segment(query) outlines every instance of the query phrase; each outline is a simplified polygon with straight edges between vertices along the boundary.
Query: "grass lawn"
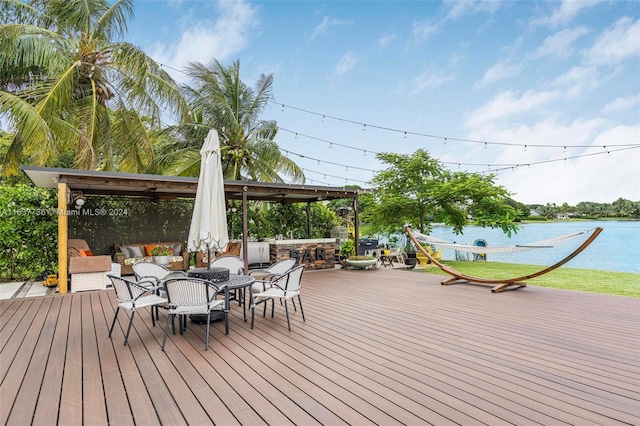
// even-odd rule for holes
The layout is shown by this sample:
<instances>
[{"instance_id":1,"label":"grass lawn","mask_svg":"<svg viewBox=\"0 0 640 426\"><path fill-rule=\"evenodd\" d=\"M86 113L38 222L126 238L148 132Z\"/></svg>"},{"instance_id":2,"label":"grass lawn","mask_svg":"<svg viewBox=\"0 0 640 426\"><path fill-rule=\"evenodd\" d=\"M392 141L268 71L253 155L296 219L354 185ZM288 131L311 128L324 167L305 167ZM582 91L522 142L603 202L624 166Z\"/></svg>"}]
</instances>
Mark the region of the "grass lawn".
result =
<instances>
[{"instance_id":1,"label":"grass lawn","mask_svg":"<svg viewBox=\"0 0 640 426\"><path fill-rule=\"evenodd\" d=\"M610 294L640 298L640 273L615 272L561 267L549 273L525 282L530 285ZM486 278L509 278L531 274L544 268L544 266L490 262L476 262L444 261L444 263L464 274ZM436 267L421 269L422 272L450 276Z\"/></svg>"}]
</instances>

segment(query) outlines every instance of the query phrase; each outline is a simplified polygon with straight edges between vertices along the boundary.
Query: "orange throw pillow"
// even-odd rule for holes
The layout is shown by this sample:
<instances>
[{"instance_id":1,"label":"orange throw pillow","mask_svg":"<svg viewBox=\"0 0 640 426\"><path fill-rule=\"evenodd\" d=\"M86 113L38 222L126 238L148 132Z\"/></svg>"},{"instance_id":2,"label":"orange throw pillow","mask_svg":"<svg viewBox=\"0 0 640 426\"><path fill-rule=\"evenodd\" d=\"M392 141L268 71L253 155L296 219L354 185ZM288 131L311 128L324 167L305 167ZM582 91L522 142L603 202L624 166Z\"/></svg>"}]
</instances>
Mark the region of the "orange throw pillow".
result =
<instances>
[{"instance_id":1,"label":"orange throw pillow","mask_svg":"<svg viewBox=\"0 0 640 426\"><path fill-rule=\"evenodd\" d=\"M147 245L145 246L144 247L146 256L152 256L151 253L150 253L153 248L157 247L157 245Z\"/></svg>"},{"instance_id":2,"label":"orange throw pillow","mask_svg":"<svg viewBox=\"0 0 640 426\"><path fill-rule=\"evenodd\" d=\"M90 250L85 250L84 252L86 256L92 256L92 251Z\"/></svg>"},{"instance_id":3,"label":"orange throw pillow","mask_svg":"<svg viewBox=\"0 0 640 426\"><path fill-rule=\"evenodd\" d=\"M85 251L81 249L78 249L78 254L79 252L80 257L86 257L87 255Z\"/></svg>"}]
</instances>

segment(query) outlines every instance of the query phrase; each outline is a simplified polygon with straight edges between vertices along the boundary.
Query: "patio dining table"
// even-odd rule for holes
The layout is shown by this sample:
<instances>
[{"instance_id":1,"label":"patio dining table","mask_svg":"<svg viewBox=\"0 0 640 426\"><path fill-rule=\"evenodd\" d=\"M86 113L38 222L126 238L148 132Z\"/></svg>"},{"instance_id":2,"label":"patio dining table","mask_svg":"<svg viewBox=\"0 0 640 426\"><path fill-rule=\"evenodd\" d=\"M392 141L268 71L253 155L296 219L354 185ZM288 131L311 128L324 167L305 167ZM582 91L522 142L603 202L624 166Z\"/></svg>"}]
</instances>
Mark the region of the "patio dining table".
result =
<instances>
[{"instance_id":1,"label":"patio dining table","mask_svg":"<svg viewBox=\"0 0 640 426\"><path fill-rule=\"evenodd\" d=\"M225 299L225 311L218 313L212 312L210 319L212 321L224 318L224 313L230 311L230 301L229 294L230 290L239 290L242 295L241 303L243 307L243 318L246 323L247 320L245 295L245 289L251 285L256 280L252 277L247 275L229 274L228 280L215 282L213 283L220 286L224 285ZM218 273L212 269L202 268L188 270L187 275L190 277L199 278L207 280L211 280ZM206 315L191 315L190 318L193 322L200 323L206 322ZM228 334L228 324L225 324L225 334Z\"/></svg>"}]
</instances>

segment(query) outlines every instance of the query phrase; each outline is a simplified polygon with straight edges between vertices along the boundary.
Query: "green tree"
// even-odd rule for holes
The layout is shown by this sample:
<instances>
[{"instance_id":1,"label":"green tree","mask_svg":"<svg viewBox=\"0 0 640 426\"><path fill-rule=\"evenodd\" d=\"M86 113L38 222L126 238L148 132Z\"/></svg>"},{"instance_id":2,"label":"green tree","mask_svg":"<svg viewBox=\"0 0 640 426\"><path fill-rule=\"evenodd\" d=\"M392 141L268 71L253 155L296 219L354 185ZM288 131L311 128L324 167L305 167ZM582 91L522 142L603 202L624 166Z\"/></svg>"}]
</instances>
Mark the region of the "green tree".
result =
<instances>
[{"instance_id":1,"label":"green tree","mask_svg":"<svg viewBox=\"0 0 640 426\"><path fill-rule=\"evenodd\" d=\"M376 232L398 232L406 222L411 223L422 232L428 229L430 219L452 226L455 233L461 233L470 216L475 224L481 226L498 227L508 234L517 231L518 227L514 222L517 211L506 203L508 192L503 187L494 185L494 176L460 172L453 173L447 170L425 150L421 149L410 155L389 153L379 153L376 157L388 167L384 170L375 174L371 182L376 188L377 203L371 210L370 219Z\"/></svg>"},{"instance_id":2,"label":"green tree","mask_svg":"<svg viewBox=\"0 0 640 426\"><path fill-rule=\"evenodd\" d=\"M174 142L165 145L158 156L159 166L178 175L198 176L200 162L200 149L210 128L217 129L220 138L222 165L225 178L238 180L245 179L266 182L283 182L286 175L293 182L304 182L304 175L301 169L291 160L281 153L277 144L274 140L277 130L277 122L261 120L260 117L270 98L273 80L273 75L261 75L253 88L241 81L239 60L226 67L216 60L212 60L208 65L197 63L190 63L185 71L193 80L192 87L184 86L183 90L192 110L191 121L170 127L167 131L173 136Z\"/></svg>"},{"instance_id":3,"label":"green tree","mask_svg":"<svg viewBox=\"0 0 640 426\"><path fill-rule=\"evenodd\" d=\"M39 188L24 184L11 185L0 184L0 279L23 279L39 277L46 270L57 271L57 201L55 191Z\"/></svg>"},{"instance_id":4,"label":"green tree","mask_svg":"<svg viewBox=\"0 0 640 426\"><path fill-rule=\"evenodd\" d=\"M4 174L16 174L23 153L27 155L31 164L49 165L64 152L72 152L75 167L85 169L117 170L135 172L142 170L154 157L142 114L151 117L153 125L159 125L161 114L187 112L186 104L177 85L161 67L136 46L118 39L126 33L127 23L133 16L133 0L118 0L110 4L105 0L34 0L27 2L16 0L0 0L0 64L0 114L7 113L15 132L3 166Z\"/></svg>"}]
</instances>

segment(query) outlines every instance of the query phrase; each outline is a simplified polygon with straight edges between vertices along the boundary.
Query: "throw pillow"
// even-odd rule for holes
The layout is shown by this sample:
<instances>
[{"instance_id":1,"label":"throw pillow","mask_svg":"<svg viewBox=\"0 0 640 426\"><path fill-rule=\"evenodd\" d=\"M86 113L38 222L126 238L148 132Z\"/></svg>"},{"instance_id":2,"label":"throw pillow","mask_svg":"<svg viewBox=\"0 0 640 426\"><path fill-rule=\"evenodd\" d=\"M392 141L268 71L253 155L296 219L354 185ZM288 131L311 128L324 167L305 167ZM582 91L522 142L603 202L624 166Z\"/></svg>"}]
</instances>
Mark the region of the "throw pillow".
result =
<instances>
[{"instance_id":1,"label":"throw pillow","mask_svg":"<svg viewBox=\"0 0 640 426\"><path fill-rule=\"evenodd\" d=\"M125 258L129 258L133 257L130 252L127 246L121 246L119 250L120 250L120 252L124 254Z\"/></svg>"},{"instance_id":2,"label":"throw pillow","mask_svg":"<svg viewBox=\"0 0 640 426\"><path fill-rule=\"evenodd\" d=\"M127 248L129 251L131 255L131 257L136 258L140 258L145 257L142 252L139 246L127 246Z\"/></svg>"},{"instance_id":3,"label":"throw pillow","mask_svg":"<svg viewBox=\"0 0 640 426\"><path fill-rule=\"evenodd\" d=\"M80 249L78 249L79 256L82 257L86 257L87 255L84 250Z\"/></svg>"},{"instance_id":4,"label":"throw pillow","mask_svg":"<svg viewBox=\"0 0 640 426\"><path fill-rule=\"evenodd\" d=\"M79 257L80 255L77 249L73 247L69 247L68 250L68 257Z\"/></svg>"},{"instance_id":5,"label":"throw pillow","mask_svg":"<svg viewBox=\"0 0 640 426\"><path fill-rule=\"evenodd\" d=\"M159 245L156 244L152 244L154 245L145 245L144 248L146 257L147 256L152 256L151 251L151 250Z\"/></svg>"},{"instance_id":6,"label":"throw pillow","mask_svg":"<svg viewBox=\"0 0 640 426\"><path fill-rule=\"evenodd\" d=\"M93 255L91 250L86 250L84 251L86 256L91 256Z\"/></svg>"},{"instance_id":7,"label":"throw pillow","mask_svg":"<svg viewBox=\"0 0 640 426\"><path fill-rule=\"evenodd\" d=\"M182 245L178 243L179 244L173 244L174 256L179 256L183 255L181 253L182 249Z\"/></svg>"}]
</instances>

